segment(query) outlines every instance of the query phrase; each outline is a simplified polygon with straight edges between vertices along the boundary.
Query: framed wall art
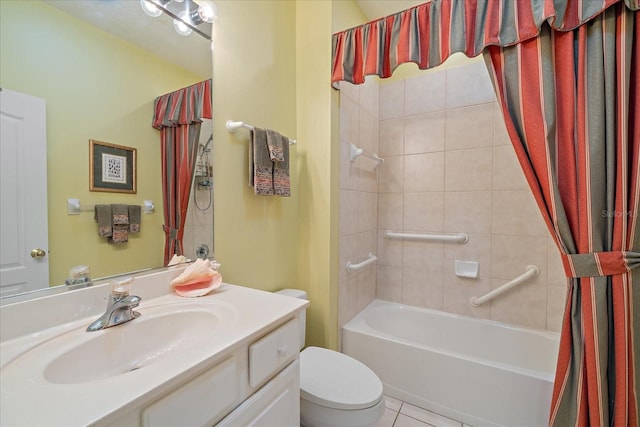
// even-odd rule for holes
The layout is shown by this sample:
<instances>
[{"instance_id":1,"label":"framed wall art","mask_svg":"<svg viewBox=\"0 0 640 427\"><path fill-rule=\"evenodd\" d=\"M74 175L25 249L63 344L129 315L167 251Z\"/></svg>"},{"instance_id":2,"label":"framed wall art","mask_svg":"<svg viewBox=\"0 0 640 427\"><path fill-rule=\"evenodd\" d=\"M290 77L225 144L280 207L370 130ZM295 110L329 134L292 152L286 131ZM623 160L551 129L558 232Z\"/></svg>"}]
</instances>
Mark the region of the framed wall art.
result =
<instances>
[{"instance_id":1,"label":"framed wall art","mask_svg":"<svg viewBox=\"0 0 640 427\"><path fill-rule=\"evenodd\" d=\"M89 140L90 146L90 191L102 192L137 193L136 180L136 156L137 150L134 148L93 140Z\"/></svg>"}]
</instances>

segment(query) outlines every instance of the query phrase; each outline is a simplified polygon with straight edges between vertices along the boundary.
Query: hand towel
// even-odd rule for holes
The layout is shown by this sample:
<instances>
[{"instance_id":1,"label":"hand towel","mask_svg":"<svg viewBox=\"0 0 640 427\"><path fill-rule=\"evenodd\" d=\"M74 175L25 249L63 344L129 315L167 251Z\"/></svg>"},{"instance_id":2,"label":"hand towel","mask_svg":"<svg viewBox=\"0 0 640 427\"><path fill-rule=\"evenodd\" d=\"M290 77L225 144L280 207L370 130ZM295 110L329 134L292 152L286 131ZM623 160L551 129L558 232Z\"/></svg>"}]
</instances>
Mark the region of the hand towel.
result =
<instances>
[{"instance_id":1,"label":"hand towel","mask_svg":"<svg viewBox=\"0 0 640 427\"><path fill-rule=\"evenodd\" d=\"M128 241L129 225L113 225L112 235L110 238L109 243L116 245L127 243Z\"/></svg>"},{"instance_id":2,"label":"hand towel","mask_svg":"<svg viewBox=\"0 0 640 427\"><path fill-rule=\"evenodd\" d=\"M267 143L269 151L270 158L272 162L284 162L283 143L284 142L288 144L288 138L287 141L283 141L284 138L277 132L273 130L267 129Z\"/></svg>"},{"instance_id":3,"label":"hand towel","mask_svg":"<svg viewBox=\"0 0 640 427\"><path fill-rule=\"evenodd\" d=\"M111 204L112 220L112 233L110 243L116 245L123 244L128 242L129 222L129 214L128 205L124 204Z\"/></svg>"},{"instance_id":4,"label":"hand towel","mask_svg":"<svg viewBox=\"0 0 640 427\"><path fill-rule=\"evenodd\" d=\"M110 205L95 205L94 212L94 219L98 224L98 233L100 237L110 237L112 234L112 214Z\"/></svg>"},{"instance_id":5,"label":"hand towel","mask_svg":"<svg viewBox=\"0 0 640 427\"><path fill-rule=\"evenodd\" d=\"M250 165L251 183L254 188L254 193L258 195L274 195L273 182L273 164L270 157L267 142L267 132L263 129L255 128L251 131L252 139L250 154Z\"/></svg>"},{"instance_id":6,"label":"hand towel","mask_svg":"<svg viewBox=\"0 0 640 427\"><path fill-rule=\"evenodd\" d=\"M140 232L141 214L141 205L128 205L128 214L129 228L129 232L136 233Z\"/></svg>"},{"instance_id":7,"label":"hand towel","mask_svg":"<svg viewBox=\"0 0 640 427\"><path fill-rule=\"evenodd\" d=\"M281 142L282 154L283 161L274 161L273 178L273 185L275 194L282 197L290 197L291 195L290 181L289 164L289 138L279 134Z\"/></svg>"},{"instance_id":8,"label":"hand towel","mask_svg":"<svg viewBox=\"0 0 640 427\"><path fill-rule=\"evenodd\" d=\"M129 214L128 205L122 204L111 204L112 218L112 225L129 225Z\"/></svg>"}]
</instances>

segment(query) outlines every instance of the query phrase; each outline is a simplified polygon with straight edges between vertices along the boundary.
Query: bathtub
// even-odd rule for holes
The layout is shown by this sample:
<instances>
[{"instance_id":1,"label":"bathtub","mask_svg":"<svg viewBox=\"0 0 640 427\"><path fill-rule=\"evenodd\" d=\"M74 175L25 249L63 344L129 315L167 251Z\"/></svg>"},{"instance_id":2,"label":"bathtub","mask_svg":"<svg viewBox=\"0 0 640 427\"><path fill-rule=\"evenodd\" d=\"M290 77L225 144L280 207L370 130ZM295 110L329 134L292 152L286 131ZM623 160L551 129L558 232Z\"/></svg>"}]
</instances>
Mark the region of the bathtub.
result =
<instances>
[{"instance_id":1,"label":"bathtub","mask_svg":"<svg viewBox=\"0 0 640 427\"><path fill-rule=\"evenodd\" d=\"M538 427L547 426L559 340L559 334L517 327L495 322L378 300L374 301L342 328L342 352L360 360L377 373L384 385L385 394L476 427Z\"/></svg>"}]
</instances>

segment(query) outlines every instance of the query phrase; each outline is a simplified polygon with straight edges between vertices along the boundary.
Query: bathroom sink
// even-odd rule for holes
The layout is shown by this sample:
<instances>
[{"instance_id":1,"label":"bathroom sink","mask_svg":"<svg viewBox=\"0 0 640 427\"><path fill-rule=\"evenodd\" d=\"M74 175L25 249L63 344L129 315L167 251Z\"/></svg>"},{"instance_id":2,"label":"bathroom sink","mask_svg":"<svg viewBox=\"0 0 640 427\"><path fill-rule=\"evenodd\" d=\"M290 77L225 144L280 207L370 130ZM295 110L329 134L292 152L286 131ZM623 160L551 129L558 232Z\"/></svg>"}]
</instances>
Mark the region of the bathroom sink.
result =
<instances>
[{"instance_id":1,"label":"bathroom sink","mask_svg":"<svg viewBox=\"0 0 640 427\"><path fill-rule=\"evenodd\" d=\"M93 332L85 332L86 324L48 340L19 356L3 368L3 374L12 369L23 369L25 365L39 366L36 376L41 381L54 384L76 384L94 382L119 376L148 367L161 361L183 357L191 349L214 339L221 326L230 324L229 319L236 317L223 306L201 303L187 303L166 304L140 309L141 316L124 324Z\"/></svg>"},{"instance_id":2,"label":"bathroom sink","mask_svg":"<svg viewBox=\"0 0 640 427\"><path fill-rule=\"evenodd\" d=\"M105 329L87 332L87 327L103 313L111 287L105 284L2 306L0 312L0 426L67 426L191 425L214 425L219 420L210 414L227 414L254 391L249 384L248 347L265 336L281 337L271 332L297 317L308 303L299 299L287 298L268 292L224 283L214 292L198 298L185 298L174 293L169 284L181 271L177 268L138 276L132 292L143 299L136 309L142 315L129 322ZM298 369L292 363L287 369Z\"/></svg>"}]
</instances>

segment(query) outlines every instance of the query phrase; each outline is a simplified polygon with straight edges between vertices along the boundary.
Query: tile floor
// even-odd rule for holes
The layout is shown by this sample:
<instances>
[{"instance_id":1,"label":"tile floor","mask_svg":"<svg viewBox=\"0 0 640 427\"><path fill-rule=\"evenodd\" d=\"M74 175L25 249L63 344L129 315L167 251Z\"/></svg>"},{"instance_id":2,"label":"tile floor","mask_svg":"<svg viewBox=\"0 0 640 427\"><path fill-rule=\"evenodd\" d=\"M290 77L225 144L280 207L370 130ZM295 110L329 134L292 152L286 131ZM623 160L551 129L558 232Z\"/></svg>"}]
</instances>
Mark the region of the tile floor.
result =
<instances>
[{"instance_id":1,"label":"tile floor","mask_svg":"<svg viewBox=\"0 0 640 427\"><path fill-rule=\"evenodd\" d=\"M445 417L391 397L385 396L386 409L383 416L373 427L472 427L458 421Z\"/></svg>"}]
</instances>

